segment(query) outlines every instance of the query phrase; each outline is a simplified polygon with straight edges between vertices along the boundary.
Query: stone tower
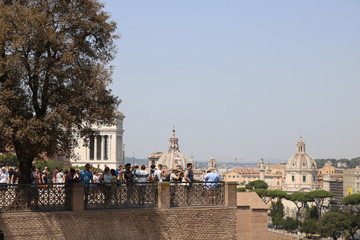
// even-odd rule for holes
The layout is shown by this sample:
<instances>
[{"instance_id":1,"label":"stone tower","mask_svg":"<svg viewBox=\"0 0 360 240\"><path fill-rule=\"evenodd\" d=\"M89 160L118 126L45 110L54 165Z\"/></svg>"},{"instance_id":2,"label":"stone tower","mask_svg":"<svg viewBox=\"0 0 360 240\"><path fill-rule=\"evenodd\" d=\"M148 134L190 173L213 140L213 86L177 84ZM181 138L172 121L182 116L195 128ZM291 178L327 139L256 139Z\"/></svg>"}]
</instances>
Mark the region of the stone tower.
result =
<instances>
[{"instance_id":1,"label":"stone tower","mask_svg":"<svg viewBox=\"0 0 360 240\"><path fill-rule=\"evenodd\" d=\"M260 180L265 181L265 171L266 169L263 159L264 158L260 159L259 163L260 179Z\"/></svg>"},{"instance_id":2,"label":"stone tower","mask_svg":"<svg viewBox=\"0 0 360 240\"><path fill-rule=\"evenodd\" d=\"M210 157L212 158L208 161L208 168L215 168L213 169L217 170L217 162L215 158L214 157Z\"/></svg>"}]
</instances>

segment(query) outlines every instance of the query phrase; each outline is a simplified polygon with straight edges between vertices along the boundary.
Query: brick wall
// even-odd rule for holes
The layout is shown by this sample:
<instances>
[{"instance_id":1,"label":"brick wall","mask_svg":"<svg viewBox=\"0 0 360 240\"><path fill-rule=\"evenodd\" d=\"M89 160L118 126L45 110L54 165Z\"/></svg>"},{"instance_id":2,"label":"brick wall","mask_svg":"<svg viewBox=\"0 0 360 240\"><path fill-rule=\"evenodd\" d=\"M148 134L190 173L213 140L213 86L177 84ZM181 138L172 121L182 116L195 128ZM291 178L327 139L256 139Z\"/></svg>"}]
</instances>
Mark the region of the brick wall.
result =
<instances>
[{"instance_id":1,"label":"brick wall","mask_svg":"<svg viewBox=\"0 0 360 240\"><path fill-rule=\"evenodd\" d=\"M0 213L0 229L4 231L5 239L74 239L78 240L87 239L124 239L128 240L169 239L183 239L187 240L198 239L227 240L236 239L236 207L187 207L184 208L158 209L160 208L146 209L91 210L80 212L73 211L65 212L35 212L13 213Z\"/></svg>"}]
</instances>

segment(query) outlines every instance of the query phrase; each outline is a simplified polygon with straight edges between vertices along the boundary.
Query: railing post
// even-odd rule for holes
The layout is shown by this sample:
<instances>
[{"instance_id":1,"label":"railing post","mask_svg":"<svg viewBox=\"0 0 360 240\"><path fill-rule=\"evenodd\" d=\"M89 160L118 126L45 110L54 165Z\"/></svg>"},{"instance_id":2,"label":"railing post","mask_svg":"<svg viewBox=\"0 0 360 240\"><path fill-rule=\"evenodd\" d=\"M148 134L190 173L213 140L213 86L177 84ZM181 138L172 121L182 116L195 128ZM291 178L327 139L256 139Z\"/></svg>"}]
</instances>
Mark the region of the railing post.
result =
<instances>
[{"instance_id":1,"label":"railing post","mask_svg":"<svg viewBox=\"0 0 360 240\"><path fill-rule=\"evenodd\" d=\"M170 207L170 182L158 182L158 208L165 209L169 209Z\"/></svg>"},{"instance_id":2,"label":"railing post","mask_svg":"<svg viewBox=\"0 0 360 240\"><path fill-rule=\"evenodd\" d=\"M237 206L237 191L236 193L237 182L225 182L225 206Z\"/></svg>"},{"instance_id":3,"label":"railing post","mask_svg":"<svg viewBox=\"0 0 360 240\"><path fill-rule=\"evenodd\" d=\"M71 186L71 200L70 202L72 211L84 211L84 184L82 183L73 183Z\"/></svg>"}]
</instances>

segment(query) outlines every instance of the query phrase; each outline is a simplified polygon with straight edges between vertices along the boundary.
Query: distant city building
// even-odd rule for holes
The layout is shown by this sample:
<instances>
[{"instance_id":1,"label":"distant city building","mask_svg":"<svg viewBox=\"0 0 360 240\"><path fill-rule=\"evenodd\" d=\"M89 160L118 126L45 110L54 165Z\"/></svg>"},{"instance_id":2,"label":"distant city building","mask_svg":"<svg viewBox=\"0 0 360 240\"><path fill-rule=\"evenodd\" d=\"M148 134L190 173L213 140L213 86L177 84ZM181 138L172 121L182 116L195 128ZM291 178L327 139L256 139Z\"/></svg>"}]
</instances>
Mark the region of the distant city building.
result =
<instances>
[{"instance_id":1,"label":"distant city building","mask_svg":"<svg viewBox=\"0 0 360 240\"><path fill-rule=\"evenodd\" d=\"M188 158L179 150L179 146L178 142L179 140L175 135L175 129L173 129L173 134L171 138L169 140L170 142L168 152L163 153L158 159L156 162L157 155L151 155L147 158L149 158L149 163L155 163L155 165L162 164L164 169L166 170L166 169L170 170L175 168L179 168L186 169L186 167L187 163L191 163L195 164L192 158Z\"/></svg>"},{"instance_id":2,"label":"distant city building","mask_svg":"<svg viewBox=\"0 0 360 240\"><path fill-rule=\"evenodd\" d=\"M154 152L154 153L148 156L149 164L149 169L151 165L155 165L156 166L159 159L164 153L165 152Z\"/></svg>"},{"instance_id":3,"label":"distant city building","mask_svg":"<svg viewBox=\"0 0 360 240\"><path fill-rule=\"evenodd\" d=\"M248 183L253 181L260 180L260 172L258 169L240 168L235 168L225 173L224 180L225 181L238 182L239 185L243 185L248 184Z\"/></svg>"},{"instance_id":4,"label":"distant city building","mask_svg":"<svg viewBox=\"0 0 360 240\"><path fill-rule=\"evenodd\" d=\"M337 167L340 168L347 168L348 166L346 162L337 162Z\"/></svg>"},{"instance_id":5,"label":"distant city building","mask_svg":"<svg viewBox=\"0 0 360 240\"><path fill-rule=\"evenodd\" d=\"M107 167L116 169L120 164L124 164L124 156L123 133L123 120L125 117L120 111L116 120L116 123L112 126L94 127L94 131L95 130L99 131L99 135L94 137L90 137L89 141L89 145L87 147L83 146L83 140L79 140L79 147L74 149L74 154L75 156L70 159L71 165L77 165L82 166L88 163L94 167L104 169L107 165Z\"/></svg>"},{"instance_id":6,"label":"distant city building","mask_svg":"<svg viewBox=\"0 0 360 240\"><path fill-rule=\"evenodd\" d=\"M341 181L342 183L343 175L343 169L338 169L333 166L331 161L328 161L322 168L318 169L317 170L318 180L317 184L318 188L324 189L325 191L324 182L325 177L326 177L328 181Z\"/></svg>"},{"instance_id":7,"label":"distant city building","mask_svg":"<svg viewBox=\"0 0 360 240\"><path fill-rule=\"evenodd\" d=\"M343 197L343 184L342 177L338 179L336 179L332 178L330 174L328 175L324 175L323 178L323 185L322 189L326 191L332 192L334 195L330 202L332 204L339 205L341 204L341 200Z\"/></svg>"},{"instance_id":8,"label":"distant city building","mask_svg":"<svg viewBox=\"0 0 360 240\"><path fill-rule=\"evenodd\" d=\"M354 169L344 169L343 174L343 191L344 197L351 194L356 193L360 193L360 168L356 168Z\"/></svg>"},{"instance_id":9,"label":"distant city building","mask_svg":"<svg viewBox=\"0 0 360 240\"><path fill-rule=\"evenodd\" d=\"M290 158L286 166L285 171L285 177L284 181L283 190L289 193L298 192L307 192L312 191L316 189L317 176L316 163L305 151L305 144L301 139L297 144L297 150L295 155Z\"/></svg>"},{"instance_id":10,"label":"distant city building","mask_svg":"<svg viewBox=\"0 0 360 240\"><path fill-rule=\"evenodd\" d=\"M208 168L214 168L217 172L217 162L215 158L214 157L210 157L212 158L208 161Z\"/></svg>"},{"instance_id":11,"label":"distant city building","mask_svg":"<svg viewBox=\"0 0 360 240\"><path fill-rule=\"evenodd\" d=\"M268 185L270 189L275 189L280 190L282 189L284 170L285 165L281 164L271 164L265 165L262 159L261 159L258 165L258 169L250 168L235 168L231 170L224 173L223 175L224 181L236 181L241 186L245 185L252 181L261 180L265 181Z\"/></svg>"},{"instance_id":12,"label":"distant city building","mask_svg":"<svg viewBox=\"0 0 360 240\"><path fill-rule=\"evenodd\" d=\"M264 181L268 184L269 188L269 189L280 190L282 189L283 183L284 174L284 170L286 166L285 164L267 164L266 167L265 175L265 179Z\"/></svg>"}]
</instances>

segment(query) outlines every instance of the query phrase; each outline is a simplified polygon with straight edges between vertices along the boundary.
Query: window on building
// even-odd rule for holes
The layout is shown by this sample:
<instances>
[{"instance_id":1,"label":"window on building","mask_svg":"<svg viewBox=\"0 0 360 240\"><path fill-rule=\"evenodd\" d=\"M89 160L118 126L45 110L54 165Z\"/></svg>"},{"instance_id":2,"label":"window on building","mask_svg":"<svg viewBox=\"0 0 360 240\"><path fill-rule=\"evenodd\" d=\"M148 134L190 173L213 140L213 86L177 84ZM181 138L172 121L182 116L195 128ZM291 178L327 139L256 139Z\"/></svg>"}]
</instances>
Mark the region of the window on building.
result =
<instances>
[{"instance_id":1,"label":"window on building","mask_svg":"<svg viewBox=\"0 0 360 240\"><path fill-rule=\"evenodd\" d=\"M306 176L303 176L303 182L306 182Z\"/></svg>"},{"instance_id":2,"label":"window on building","mask_svg":"<svg viewBox=\"0 0 360 240\"><path fill-rule=\"evenodd\" d=\"M89 147L90 149L90 157L89 155L90 160L94 160L94 149L95 151L94 146L94 136L91 136L90 139Z\"/></svg>"},{"instance_id":3,"label":"window on building","mask_svg":"<svg viewBox=\"0 0 360 240\"><path fill-rule=\"evenodd\" d=\"M108 135L104 135L104 160L108 160Z\"/></svg>"},{"instance_id":4,"label":"window on building","mask_svg":"<svg viewBox=\"0 0 360 240\"><path fill-rule=\"evenodd\" d=\"M296 181L295 180L295 176L292 176L292 182Z\"/></svg>"},{"instance_id":5,"label":"window on building","mask_svg":"<svg viewBox=\"0 0 360 240\"><path fill-rule=\"evenodd\" d=\"M96 158L97 160L101 160L101 148L102 136L97 136L96 151L97 149Z\"/></svg>"}]
</instances>

